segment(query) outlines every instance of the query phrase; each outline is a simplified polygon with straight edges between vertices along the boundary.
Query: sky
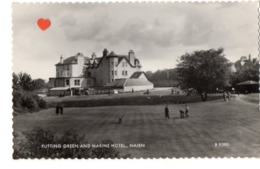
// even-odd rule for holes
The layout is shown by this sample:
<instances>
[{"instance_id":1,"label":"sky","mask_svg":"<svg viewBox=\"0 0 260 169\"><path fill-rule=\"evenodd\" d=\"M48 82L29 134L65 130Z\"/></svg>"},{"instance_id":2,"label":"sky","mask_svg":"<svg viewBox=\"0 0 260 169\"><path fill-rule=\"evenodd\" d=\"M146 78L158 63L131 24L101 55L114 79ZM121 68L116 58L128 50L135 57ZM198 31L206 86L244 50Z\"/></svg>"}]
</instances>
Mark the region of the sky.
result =
<instances>
[{"instance_id":1,"label":"sky","mask_svg":"<svg viewBox=\"0 0 260 169\"><path fill-rule=\"evenodd\" d=\"M98 56L102 56L102 53L105 48L118 54L128 55L129 50L134 50L136 56L141 62L143 71L155 71L159 69L168 69L176 67L177 59L182 55L186 53L190 53L196 50L207 50L213 48L224 48L224 53L227 59L233 62L237 61L242 56L247 56L258 57L258 2L236 3L229 3L120 3L112 3L104 4L95 3L79 4L66 3L60 4L56 3L52 4L13 4L13 71L17 73L22 71L28 73L34 78L42 78L47 80L51 77L55 77L55 64L58 63L61 55L65 58L72 56L79 52L89 57L95 52ZM51 26L46 30L40 30L36 22L40 18L45 18L51 20Z\"/></svg>"}]
</instances>

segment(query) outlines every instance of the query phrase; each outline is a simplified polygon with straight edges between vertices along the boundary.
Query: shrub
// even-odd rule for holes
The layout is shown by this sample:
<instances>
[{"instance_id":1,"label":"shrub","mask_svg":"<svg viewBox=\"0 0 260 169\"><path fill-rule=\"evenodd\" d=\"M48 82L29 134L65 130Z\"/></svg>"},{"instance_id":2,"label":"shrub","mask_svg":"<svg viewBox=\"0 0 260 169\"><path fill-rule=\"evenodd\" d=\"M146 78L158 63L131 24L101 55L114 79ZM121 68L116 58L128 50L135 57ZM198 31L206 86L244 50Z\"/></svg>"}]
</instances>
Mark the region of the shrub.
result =
<instances>
[{"instance_id":1,"label":"shrub","mask_svg":"<svg viewBox=\"0 0 260 169\"><path fill-rule=\"evenodd\" d=\"M22 104L20 104L24 107L25 107L30 110L33 111L39 110L39 107L37 101L30 96L24 96L22 99Z\"/></svg>"},{"instance_id":2,"label":"shrub","mask_svg":"<svg viewBox=\"0 0 260 169\"><path fill-rule=\"evenodd\" d=\"M13 91L13 106L16 107L20 108L21 106L22 101L22 97L23 97L21 92L15 91Z\"/></svg>"},{"instance_id":3,"label":"shrub","mask_svg":"<svg viewBox=\"0 0 260 169\"><path fill-rule=\"evenodd\" d=\"M68 144L86 144L88 141L84 141L85 135L79 135L72 130L67 131L60 136L55 135L53 132L44 130L40 128L36 128L31 131L23 132L20 136L14 133L14 144L13 149L14 147L13 157L14 159L27 158L122 158L126 158L130 156L129 154L125 156L120 156L120 153L115 149L111 147L107 148L82 148L78 147L74 148L43 148L41 147L44 143L45 145L50 144L61 144L59 145ZM106 140L101 143L109 144L113 144L112 140Z\"/></svg>"},{"instance_id":4,"label":"shrub","mask_svg":"<svg viewBox=\"0 0 260 169\"><path fill-rule=\"evenodd\" d=\"M16 111L18 109L24 110L20 112L26 112L28 110L32 112L33 111L38 111L40 107L41 108L46 108L48 107L46 101L44 100L36 94L32 93L33 92L28 92L20 90L13 90L13 106Z\"/></svg>"},{"instance_id":5,"label":"shrub","mask_svg":"<svg viewBox=\"0 0 260 169\"><path fill-rule=\"evenodd\" d=\"M41 108L47 108L47 104L45 100L41 99L38 101L38 106Z\"/></svg>"}]
</instances>

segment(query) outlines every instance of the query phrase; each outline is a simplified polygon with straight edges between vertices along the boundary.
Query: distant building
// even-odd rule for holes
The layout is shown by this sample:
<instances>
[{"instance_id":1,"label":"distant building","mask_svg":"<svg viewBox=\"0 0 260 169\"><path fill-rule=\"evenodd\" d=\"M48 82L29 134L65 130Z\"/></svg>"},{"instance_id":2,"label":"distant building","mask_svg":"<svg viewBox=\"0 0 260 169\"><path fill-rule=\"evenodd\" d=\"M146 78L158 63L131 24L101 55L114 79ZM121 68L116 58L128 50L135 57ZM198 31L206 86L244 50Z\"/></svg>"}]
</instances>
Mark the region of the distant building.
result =
<instances>
[{"instance_id":1,"label":"distant building","mask_svg":"<svg viewBox=\"0 0 260 169\"><path fill-rule=\"evenodd\" d=\"M147 80L146 75L141 70L142 66L139 60L137 59L133 50L129 51L128 55L116 55L113 51L109 53L107 49L104 49L102 57L97 57L94 52L91 57L87 57L80 53L70 57L63 60L62 55L60 58L60 62L56 64L56 77L52 78L49 78L49 84L53 88L49 90L54 92L51 93L58 93L62 91L75 90L84 89L90 87L113 87L117 88L115 81L135 81L136 85L132 85L132 89L136 91L141 90L145 90L153 88L153 84ZM122 88L123 91L129 90L126 88Z\"/></svg>"},{"instance_id":2,"label":"distant building","mask_svg":"<svg viewBox=\"0 0 260 169\"><path fill-rule=\"evenodd\" d=\"M249 67L250 67L257 64L258 62L259 64L259 59L257 58L252 58L250 54L247 56L249 57L245 56L241 56L240 60L239 60L236 62L235 62L234 66L236 71L241 70L244 68Z\"/></svg>"}]
</instances>

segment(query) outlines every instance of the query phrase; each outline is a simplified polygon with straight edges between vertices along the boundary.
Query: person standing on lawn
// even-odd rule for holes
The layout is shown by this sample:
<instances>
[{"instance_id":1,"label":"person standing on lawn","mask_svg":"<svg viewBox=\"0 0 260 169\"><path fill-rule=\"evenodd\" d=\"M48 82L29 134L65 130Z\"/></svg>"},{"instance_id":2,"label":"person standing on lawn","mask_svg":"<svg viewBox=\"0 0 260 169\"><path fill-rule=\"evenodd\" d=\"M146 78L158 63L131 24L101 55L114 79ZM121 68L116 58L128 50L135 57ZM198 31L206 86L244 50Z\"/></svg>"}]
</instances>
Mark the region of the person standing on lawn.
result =
<instances>
[{"instance_id":1,"label":"person standing on lawn","mask_svg":"<svg viewBox=\"0 0 260 169\"><path fill-rule=\"evenodd\" d=\"M64 106L60 105L60 114L63 115L63 107Z\"/></svg>"},{"instance_id":2,"label":"person standing on lawn","mask_svg":"<svg viewBox=\"0 0 260 169\"><path fill-rule=\"evenodd\" d=\"M185 108L185 116L186 118L190 116L188 114L189 110L189 107L186 103Z\"/></svg>"},{"instance_id":3,"label":"person standing on lawn","mask_svg":"<svg viewBox=\"0 0 260 169\"><path fill-rule=\"evenodd\" d=\"M55 112L57 116L58 116L59 112L60 114L60 110L59 106L60 108L59 103L57 103L56 106L56 111Z\"/></svg>"},{"instance_id":4,"label":"person standing on lawn","mask_svg":"<svg viewBox=\"0 0 260 169\"><path fill-rule=\"evenodd\" d=\"M223 98L225 102L226 100L226 93L227 92L223 91Z\"/></svg>"},{"instance_id":5,"label":"person standing on lawn","mask_svg":"<svg viewBox=\"0 0 260 169\"><path fill-rule=\"evenodd\" d=\"M165 110L165 117L166 121L168 119L170 119L169 112L168 105L166 105Z\"/></svg>"}]
</instances>

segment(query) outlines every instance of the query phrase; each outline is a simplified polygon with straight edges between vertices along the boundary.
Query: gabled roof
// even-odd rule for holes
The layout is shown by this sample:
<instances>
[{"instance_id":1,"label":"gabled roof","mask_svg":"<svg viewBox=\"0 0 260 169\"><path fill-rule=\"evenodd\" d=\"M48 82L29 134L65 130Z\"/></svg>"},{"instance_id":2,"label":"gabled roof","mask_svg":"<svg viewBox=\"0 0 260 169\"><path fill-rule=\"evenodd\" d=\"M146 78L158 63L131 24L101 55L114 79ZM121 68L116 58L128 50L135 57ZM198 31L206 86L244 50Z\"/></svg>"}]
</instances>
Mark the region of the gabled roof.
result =
<instances>
[{"instance_id":1,"label":"gabled roof","mask_svg":"<svg viewBox=\"0 0 260 169\"><path fill-rule=\"evenodd\" d=\"M111 52L108 56L104 57L105 56L101 57L100 57L99 61L96 66L92 66L88 68L98 68L102 62L104 58L105 59L112 58L113 57L117 57L118 59L118 66L121 62L121 61L125 59L131 67L136 67L130 63L127 57L129 56L125 55L118 55L113 52ZM138 62L140 61L137 59L135 59L139 61Z\"/></svg>"},{"instance_id":2,"label":"gabled roof","mask_svg":"<svg viewBox=\"0 0 260 169\"><path fill-rule=\"evenodd\" d=\"M109 86L118 87L133 86L139 86L150 85L154 85L151 82L146 79L137 79L133 78L135 79L117 79L113 82L107 85Z\"/></svg>"},{"instance_id":3,"label":"gabled roof","mask_svg":"<svg viewBox=\"0 0 260 169\"><path fill-rule=\"evenodd\" d=\"M109 83L108 86L121 87L123 87L127 79L123 78L124 79L117 79L113 82Z\"/></svg>"},{"instance_id":4,"label":"gabled roof","mask_svg":"<svg viewBox=\"0 0 260 169\"><path fill-rule=\"evenodd\" d=\"M130 78L131 79L138 79L143 73L146 77L145 73L140 71L141 72L134 72Z\"/></svg>"},{"instance_id":5,"label":"gabled roof","mask_svg":"<svg viewBox=\"0 0 260 169\"><path fill-rule=\"evenodd\" d=\"M118 66L121 62L121 61L125 59L131 67L135 67L135 66L131 64L127 57L128 56L123 55L119 55L121 56L117 56L119 57L118 64Z\"/></svg>"}]
</instances>

